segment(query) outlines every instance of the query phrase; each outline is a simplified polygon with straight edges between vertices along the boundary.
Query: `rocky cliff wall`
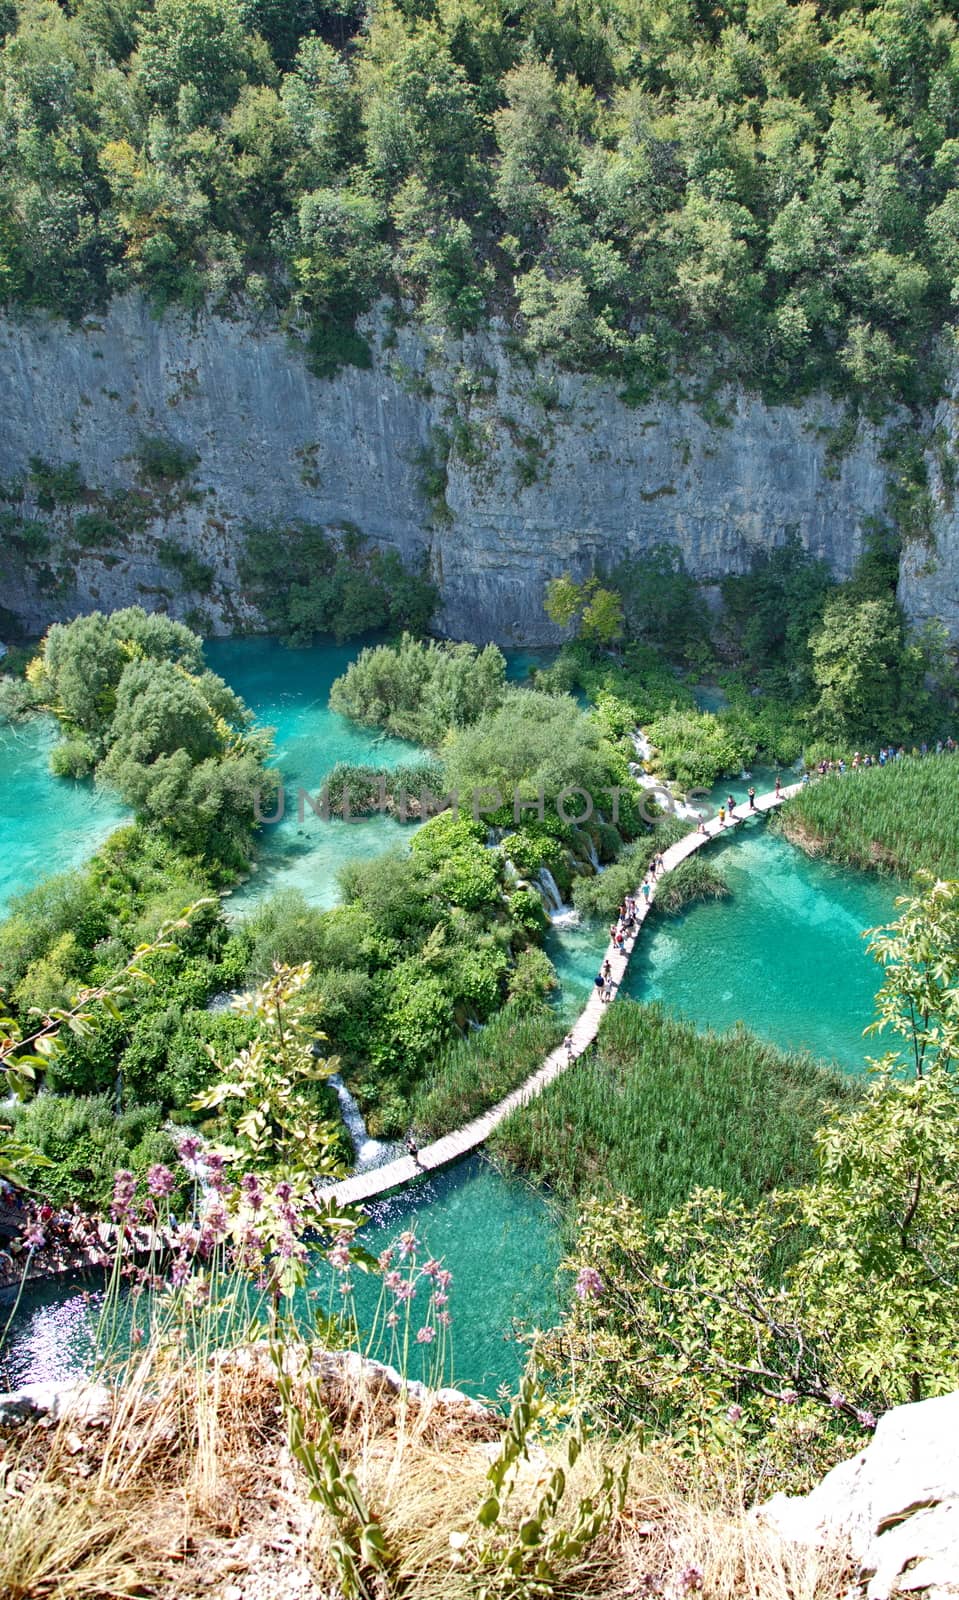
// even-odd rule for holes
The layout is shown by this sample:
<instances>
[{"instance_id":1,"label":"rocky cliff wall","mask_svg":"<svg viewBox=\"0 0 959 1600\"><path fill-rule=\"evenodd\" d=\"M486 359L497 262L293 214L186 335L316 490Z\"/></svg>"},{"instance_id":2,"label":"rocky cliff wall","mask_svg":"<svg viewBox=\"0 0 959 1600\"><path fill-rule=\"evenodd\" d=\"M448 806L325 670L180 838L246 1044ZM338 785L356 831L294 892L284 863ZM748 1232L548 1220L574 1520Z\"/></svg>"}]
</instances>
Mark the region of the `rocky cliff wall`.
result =
<instances>
[{"instance_id":1,"label":"rocky cliff wall","mask_svg":"<svg viewBox=\"0 0 959 1600\"><path fill-rule=\"evenodd\" d=\"M842 577L853 568L868 519L882 513L886 491L882 432L863 424L840 452L843 410L825 398L774 408L743 392L721 392L706 409L668 398L628 407L610 387L582 376L533 372L508 355L508 341L496 334L433 345L421 330L374 318L369 328L373 365L320 381L282 331L250 321L154 314L133 296L76 330L41 316L0 321L0 479L8 496L27 490L15 513L46 524L54 542L38 559L0 522L1 603L32 630L82 609L140 602L204 619L215 632L256 621L237 576L244 524L351 523L374 542L427 561L443 597L437 626L454 636L512 644L546 643L555 637L541 607L545 583L566 568L577 574L668 539L680 548L691 571L705 584L747 568L755 549L780 542L791 528ZM928 550L905 588L919 615L947 607L949 625L959 634L959 523L948 523L939 573L930 575ZM74 507L39 510L30 458L56 465L77 461L85 489ZM143 470L144 450L159 440L198 460L182 478L158 483ZM171 545L213 568L212 580L197 594L189 571L170 568ZM123 539L99 546L90 508L121 524ZM73 536L76 509L87 513L83 546ZM282 539L278 533L277 582L282 583Z\"/></svg>"}]
</instances>

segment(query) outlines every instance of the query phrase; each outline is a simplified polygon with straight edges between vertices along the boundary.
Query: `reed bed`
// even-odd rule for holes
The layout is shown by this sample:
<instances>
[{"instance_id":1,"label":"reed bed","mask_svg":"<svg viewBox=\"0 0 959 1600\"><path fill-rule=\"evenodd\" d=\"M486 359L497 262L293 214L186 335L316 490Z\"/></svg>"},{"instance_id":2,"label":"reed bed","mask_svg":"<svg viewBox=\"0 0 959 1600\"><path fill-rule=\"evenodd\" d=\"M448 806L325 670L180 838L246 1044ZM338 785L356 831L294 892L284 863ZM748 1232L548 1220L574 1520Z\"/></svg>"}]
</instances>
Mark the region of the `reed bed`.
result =
<instances>
[{"instance_id":1,"label":"reed bed","mask_svg":"<svg viewBox=\"0 0 959 1600\"><path fill-rule=\"evenodd\" d=\"M656 909L670 915L677 914L688 905L697 900L724 898L730 894L728 883L720 870L700 854L688 858L663 875L656 887Z\"/></svg>"},{"instance_id":2,"label":"reed bed","mask_svg":"<svg viewBox=\"0 0 959 1600\"><path fill-rule=\"evenodd\" d=\"M906 757L890 765L852 771L811 784L785 806L776 820L786 837L812 855L824 855L841 864L905 875L924 870L943 878L959 878L959 756L947 753L919 758Z\"/></svg>"},{"instance_id":3,"label":"reed bed","mask_svg":"<svg viewBox=\"0 0 959 1600\"><path fill-rule=\"evenodd\" d=\"M476 1116L517 1087L559 1043L565 1030L555 1011L544 1005L533 1007L513 1001L481 1029L445 1050L428 1079L418 1090L412 1106L412 1123L422 1137L437 1138Z\"/></svg>"},{"instance_id":4,"label":"reed bed","mask_svg":"<svg viewBox=\"0 0 959 1600\"><path fill-rule=\"evenodd\" d=\"M536 1181L548 1184L570 1206L587 1194L626 1193L654 1216L683 1201L695 1186L716 1186L753 1204L770 1188L803 1181L813 1171L813 1133L830 1115L849 1106L859 1088L804 1055L783 1053L740 1028L725 1034L701 1033L658 1008L622 999L605 1015L596 1045L534 1101L511 1115L493 1135L493 1150Z\"/></svg>"}]
</instances>

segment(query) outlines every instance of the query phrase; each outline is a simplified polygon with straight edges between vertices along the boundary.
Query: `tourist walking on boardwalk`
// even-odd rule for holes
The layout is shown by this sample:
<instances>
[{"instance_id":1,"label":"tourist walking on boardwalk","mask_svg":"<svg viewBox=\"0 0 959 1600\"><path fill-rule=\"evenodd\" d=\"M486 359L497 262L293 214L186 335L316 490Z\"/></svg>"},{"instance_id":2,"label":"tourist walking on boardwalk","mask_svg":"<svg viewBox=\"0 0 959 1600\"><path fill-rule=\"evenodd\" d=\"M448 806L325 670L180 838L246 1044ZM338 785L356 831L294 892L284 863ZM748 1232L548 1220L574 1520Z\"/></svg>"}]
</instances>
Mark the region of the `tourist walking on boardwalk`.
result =
<instances>
[{"instance_id":1,"label":"tourist walking on boardwalk","mask_svg":"<svg viewBox=\"0 0 959 1600\"><path fill-rule=\"evenodd\" d=\"M756 806L755 802L756 798L755 786L750 786L748 790L749 810L755 810Z\"/></svg>"},{"instance_id":2,"label":"tourist walking on boardwalk","mask_svg":"<svg viewBox=\"0 0 959 1600\"><path fill-rule=\"evenodd\" d=\"M648 880L644 879L642 886L642 891L646 904L648 905L650 899L651 887Z\"/></svg>"},{"instance_id":3,"label":"tourist walking on boardwalk","mask_svg":"<svg viewBox=\"0 0 959 1600\"><path fill-rule=\"evenodd\" d=\"M780 774L777 774L775 784L774 797L777 799L781 798L781 794L782 786Z\"/></svg>"},{"instance_id":4,"label":"tourist walking on boardwalk","mask_svg":"<svg viewBox=\"0 0 959 1600\"><path fill-rule=\"evenodd\" d=\"M417 1167L421 1164L419 1158L419 1146L411 1133L406 1142L406 1146L407 1152Z\"/></svg>"},{"instance_id":5,"label":"tourist walking on boardwalk","mask_svg":"<svg viewBox=\"0 0 959 1600\"><path fill-rule=\"evenodd\" d=\"M718 814L720 827L724 827L725 825L726 810L724 806L720 806Z\"/></svg>"},{"instance_id":6,"label":"tourist walking on boardwalk","mask_svg":"<svg viewBox=\"0 0 959 1600\"><path fill-rule=\"evenodd\" d=\"M563 1042L567 1058L567 1063L571 1063L574 1058L574 1042L572 1033L568 1033L565 1037Z\"/></svg>"},{"instance_id":7,"label":"tourist walking on boardwalk","mask_svg":"<svg viewBox=\"0 0 959 1600\"><path fill-rule=\"evenodd\" d=\"M727 797L727 808L731 820L733 818L735 807L735 799L730 793Z\"/></svg>"}]
</instances>

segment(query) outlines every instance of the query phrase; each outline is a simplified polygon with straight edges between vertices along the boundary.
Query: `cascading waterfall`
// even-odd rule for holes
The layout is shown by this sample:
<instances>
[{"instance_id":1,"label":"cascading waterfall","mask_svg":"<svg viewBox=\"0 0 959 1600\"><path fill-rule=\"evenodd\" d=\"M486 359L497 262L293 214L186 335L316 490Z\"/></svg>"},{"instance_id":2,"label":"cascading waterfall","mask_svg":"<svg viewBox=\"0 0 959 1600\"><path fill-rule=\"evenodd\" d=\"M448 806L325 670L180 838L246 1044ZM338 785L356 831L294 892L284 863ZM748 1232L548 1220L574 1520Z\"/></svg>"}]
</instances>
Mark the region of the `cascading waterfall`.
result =
<instances>
[{"instance_id":1,"label":"cascading waterfall","mask_svg":"<svg viewBox=\"0 0 959 1600\"><path fill-rule=\"evenodd\" d=\"M593 869L597 874L602 870L595 844L591 836L587 833L586 837L587 843L587 857Z\"/></svg>"},{"instance_id":2,"label":"cascading waterfall","mask_svg":"<svg viewBox=\"0 0 959 1600\"><path fill-rule=\"evenodd\" d=\"M536 880L546 900L547 909L551 912L564 910L564 901L554 878L547 866L541 866L537 874Z\"/></svg>"},{"instance_id":3,"label":"cascading waterfall","mask_svg":"<svg viewBox=\"0 0 959 1600\"><path fill-rule=\"evenodd\" d=\"M333 1075L328 1081L336 1094L340 1105L342 1117L354 1148L357 1172L367 1171L392 1159L400 1152L398 1145L374 1139L369 1136L363 1116L356 1101L339 1075Z\"/></svg>"},{"instance_id":4,"label":"cascading waterfall","mask_svg":"<svg viewBox=\"0 0 959 1600\"><path fill-rule=\"evenodd\" d=\"M536 877L536 881L543 895L550 920L555 927L568 927L578 924L579 914L570 906L564 902L553 875L546 866L541 866Z\"/></svg>"}]
</instances>

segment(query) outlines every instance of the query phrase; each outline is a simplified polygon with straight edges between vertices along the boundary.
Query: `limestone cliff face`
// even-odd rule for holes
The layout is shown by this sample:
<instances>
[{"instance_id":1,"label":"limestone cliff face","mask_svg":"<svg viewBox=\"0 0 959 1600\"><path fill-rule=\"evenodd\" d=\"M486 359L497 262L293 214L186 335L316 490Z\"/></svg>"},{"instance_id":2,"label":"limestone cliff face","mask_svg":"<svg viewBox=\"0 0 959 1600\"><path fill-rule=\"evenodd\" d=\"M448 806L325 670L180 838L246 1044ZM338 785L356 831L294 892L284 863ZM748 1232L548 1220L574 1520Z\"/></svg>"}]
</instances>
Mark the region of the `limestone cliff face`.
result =
<instances>
[{"instance_id":1,"label":"limestone cliff face","mask_svg":"<svg viewBox=\"0 0 959 1600\"><path fill-rule=\"evenodd\" d=\"M856 562L867 518L881 514L886 491L881 432L863 425L843 456L834 450L842 409L823 398L776 408L735 390L720 395L708 418L692 404L665 398L627 407L611 387L581 376L535 372L510 357L501 334L433 344L419 329L370 319L371 367L317 380L283 332L254 322L173 314L157 319L140 299L128 297L77 330L39 316L0 321L0 480L8 495L27 485L17 514L37 517L30 458L57 465L77 461L86 490L83 503L42 513L53 541L40 564L0 530L0 602L32 630L80 610L138 602L204 617L216 632L256 622L236 573L244 524L355 524L369 540L427 562L443 596L437 626L454 636L512 644L547 643L555 636L541 608L546 580L567 569L578 575L667 539L679 546L692 573L705 584L747 567L756 548L782 541L790 527L842 577ZM959 633L959 520L947 523L937 577L911 575L904 591L919 615L935 608ZM159 491L143 476L144 443L160 439L200 459L184 479ZM98 549L95 531L78 545L70 518L92 507L126 520L121 541ZM201 595L169 562L170 544L214 568ZM277 583L283 583L282 540L278 533Z\"/></svg>"},{"instance_id":2,"label":"limestone cliff face","mask_svg":"<svg viewBox=\"0 0 959 1600\"><path fill-rule=\"evenodd\" d=\"M932 510L929 542L917 542L905 548L901 562L899 596L906 610L917 625L938 621L944 624L953 641L959 640L959 505L954 471L951 467L959 442L959 375L959 370L952 376L951 391L935 409L929 434L930 441L938 441L939 448L930 449L926 455Z\"/></svg>"}]
</instances>

